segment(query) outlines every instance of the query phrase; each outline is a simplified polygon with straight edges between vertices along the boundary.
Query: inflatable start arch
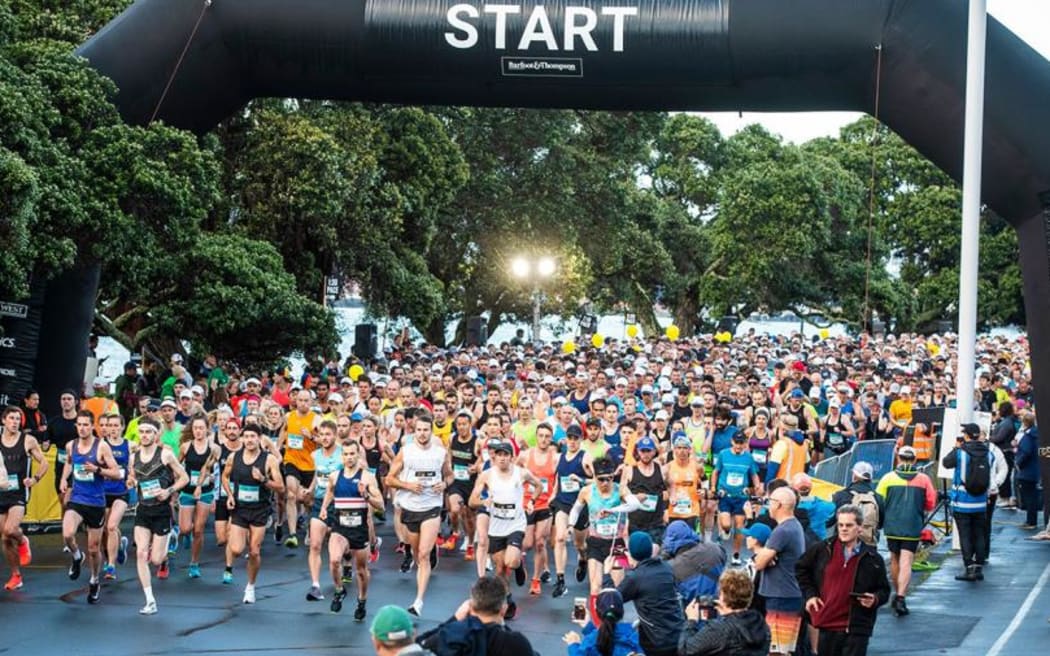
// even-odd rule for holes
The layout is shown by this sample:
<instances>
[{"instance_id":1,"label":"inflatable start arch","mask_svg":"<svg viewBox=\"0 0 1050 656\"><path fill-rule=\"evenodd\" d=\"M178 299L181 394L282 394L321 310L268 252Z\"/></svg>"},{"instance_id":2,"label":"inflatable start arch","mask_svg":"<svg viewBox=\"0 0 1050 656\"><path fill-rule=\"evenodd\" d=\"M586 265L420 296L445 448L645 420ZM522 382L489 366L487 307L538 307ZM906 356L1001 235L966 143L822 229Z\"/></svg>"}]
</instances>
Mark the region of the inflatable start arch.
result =
<instances>
[{"instance_id":1,"label":"inflatable start arch","mask_svg":"<svg viewBox=\"0 0 1050 656\"><path fill-rule=\"evenodd\" d=\"M202 133L256 96L301 97L401 103L635 110L848 110L875 113L876 63L881 59L879 118L950 175L962 177L967 4L958 0L333 0L139 0L77 51L119 86L119 110L130 123L146 123L154 118ZM1041 408L1050 406L1050 63L996 21L989 20L982 199L1018 229L1036 393ZM46 311L41 339L67 343L88 333L84 314ZM79 368L48 371L44 392L53 392L82 376ZM1050 488L1050 431L1044 433L1044 484Z\"/></svg>"}]
</instances>

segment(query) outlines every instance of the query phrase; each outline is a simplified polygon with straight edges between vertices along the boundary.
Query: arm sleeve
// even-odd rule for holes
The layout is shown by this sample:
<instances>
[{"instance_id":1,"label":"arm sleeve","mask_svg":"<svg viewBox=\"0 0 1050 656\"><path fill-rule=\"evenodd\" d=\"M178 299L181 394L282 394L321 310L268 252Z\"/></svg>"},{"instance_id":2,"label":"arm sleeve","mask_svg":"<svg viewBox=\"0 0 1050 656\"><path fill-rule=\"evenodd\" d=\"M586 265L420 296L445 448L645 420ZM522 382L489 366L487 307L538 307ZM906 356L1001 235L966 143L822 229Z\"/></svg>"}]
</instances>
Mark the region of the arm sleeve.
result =
<instances>
[{"instance_id":1,"label":"arm sleeve","mask_svg":"<svg viewBox=\"0 0 1050 656\"><path fill-rule=\"evenodd\" d=\"M579 516L585 506L578 499L571 508L568 520L568 526L574 526L579 517Z\"/></svg>"},{"instance_id":2,"label":"arm sleeve","mask_svg":"<svg viewBox=\"0 0 1050 656\"><path fill-rule=\"evenodd\" d=\"M624 512L633 512L641 508L641 503L634 494L623 497L624 501L625 502L608 510L611 512L623 513Z\"/></svg>"}]
</instances>

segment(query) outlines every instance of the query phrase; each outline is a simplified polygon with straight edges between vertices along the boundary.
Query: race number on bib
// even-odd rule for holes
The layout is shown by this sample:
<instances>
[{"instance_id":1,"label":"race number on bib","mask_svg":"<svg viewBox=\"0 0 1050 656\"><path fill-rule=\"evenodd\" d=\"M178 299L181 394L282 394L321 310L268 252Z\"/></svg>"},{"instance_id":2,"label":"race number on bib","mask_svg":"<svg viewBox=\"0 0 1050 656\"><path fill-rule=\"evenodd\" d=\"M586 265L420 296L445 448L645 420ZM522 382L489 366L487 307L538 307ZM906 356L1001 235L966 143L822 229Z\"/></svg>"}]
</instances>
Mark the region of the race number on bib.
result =
<instances>
[{"instance_id":1,"label":"race number on bib","mask_svg":"<svg viewBox=\"0 0 1050 656\"><path fill-rule=\"evenodd\" d=\"M343 511L339 513L339 526L347 528L356 528L362 526L362 518L361 514L347 511Z\"/></svg>"},{"instance_id":2,"label":"race number on bib","mask_svg":"<svg viewBox=\"0 0 1050 656\"><path fill-rule=\"evenodd\" d=\"M199 483L200 475L200 471L190 471L190 476L189 485L195 486Z\"/></svg>"},{"instance_id":3,"label":"race number on bib","mask_svg":"<svg viewBox=\"0 0 1050 656\"><path fill-rule=\"evenodd\" d=\"M287 446L291 449L300 449L300 450L304 448L304 438L299 435L291 435L291 433L288 437Z\"/></svg>"},{"instance_id":4,"label":"race number on bib","mask_svg":"<svg viewBox=\"0 0 1050 656\"><path fill-rule=\"evenodd\" d=\"M437 471L432 470L423 470L414 472L415 480L425 487L430 487L436 485L438 481Z\"/></svg>"},{"instance_id":5,"label":"race number on bib","mask_svg":"<svg viewBox=\"0 0 1050 656\"><path fill-rule=\"evenodd\" d=\"M674 503L674 513L678 515L688 515L692 513L692 501L688 498L677 498Z\"/></svg>"},{"instance_id":6,"label":"race number on bib","mask_svg":"<svg viewBox=\"0 0 1050 656\"><path fill-rule=\"evenodd\" d=\"M759 465L764 465L767 461L767 452L763 450L756 450L752 452L752 457L755 463Z\"/></svg>"},{"instance_id":7,"label":"race number on bib","mask_svg":"<svg viewBox=\"0 0 1050 656\"><path fill-rule=\"evenodd\" d=\"M326 490L329 483L329 479L327 475L323 476L319 476L315 477L316 486L318 490Z\"/></svg>"},{"instance_id":8,"label":"race number on bib","mask_svg":"<svg viewBox=\"0 0 1050 656\"><path fill-rule=\"evenodd\" d=\"M81 464L74 464L74 480L82 482L89 482L93 481L95 476L94 472L88 471L85 465Z\"/></svg>"},{"instance_id":9,"label":"race number on bib","mask_svg":"<svg viewBox=\"0 0 1050 656\"><path fill-rule=\"evenodd\" d=\"M17 490L19 486L19 476L16 474L8 474L7 479L7 491Z\"/></svg>"},{"instance_id":10,"label":"race number on bib","mask_svg":"<svg viewBox=\"0 0 1050 656\"><path fill-rule=\"evenodd\" d=\"M580 482L571 476L562 476L560 479L561 492L571 493L578 492L580 488Z\"/></svg>"},{"instance_id":11,"label":"race number on bib","mask_svg":"<svg viewBox=\"0 0 1050 656\"><path fill-rule=\"evenodd\" d=\"M140 481L140 490L144 499L153 499L157 497L161 490L160 480L155 479Z\"/></svg>"},{"instance_id":12,"label":"race number on bib","mask_svg":"<svg viewBox=\"0 0 1050 656\"><path fill-rule=\"evenodd\" d=\"M504 504L494 503L493 506L492 514L494 518L505 520L511 520L515 519L517 512L517 504Z\"/></svg>"},{"instance_id":13,"label":"race number on bib","mask_svg":"<svg viewBox=\"0 0 1050 656\"><path fill-rule=\"evenodd\" d=\"M56 463L60 464L64 464L67 459L67 454L66 450L62 449L58 449L56 456Z\"/></svg>"},{"instance_id":14,"label":"race number on bib","mask_svg":"<svg viewBox=\"0 0 1050 656\"><path fill-rule=\"evenodd\" d=\"M598 523L594 526L598 535L604 538L614 538L617 532L617 525L613 523Z\"/></svg>"},{"instance_id":15,"label":"race number on bib","mask_svg":"<svg viewBox=\"0 0 1050 656\"><path fill-rule=\"evenodd\" d=\"M729 472L726 477L726 486L738 488L745 484L745 479L744 475L738 472Z\"/></svg>"},{"instance_id":16,"label":"race number on bib","mask_svg":"<svg viewBox=\"0 0 1050 656\"><path fill-rule=\"evenodd\" d=\"M659 495L653 494L647 494L641 504L641 510L648 512L655 512L657 508L659 497Z\"/></svg>"},{"instance_id":17,"label":"race number on bib","mask_svg":"<svg viewBox=\"0 0 1050 656\"><path fill-rule=\"evenodd\" d=\"M470 473L467 465L457 464L453 464L453 471L454 479L458 481L469 481L470 477Z\"/></svg>"},{"instance_id":18,"label":"race number on bib","mask_svg":"<svg viewBox=\"0 0 1050 656\"><path fill-rule=\"evenodd\" d=\"M237 501L245 503L255 503L259 501L259 486L255 485L238 485L237 494Z\"/></svg>"}]
</instances>

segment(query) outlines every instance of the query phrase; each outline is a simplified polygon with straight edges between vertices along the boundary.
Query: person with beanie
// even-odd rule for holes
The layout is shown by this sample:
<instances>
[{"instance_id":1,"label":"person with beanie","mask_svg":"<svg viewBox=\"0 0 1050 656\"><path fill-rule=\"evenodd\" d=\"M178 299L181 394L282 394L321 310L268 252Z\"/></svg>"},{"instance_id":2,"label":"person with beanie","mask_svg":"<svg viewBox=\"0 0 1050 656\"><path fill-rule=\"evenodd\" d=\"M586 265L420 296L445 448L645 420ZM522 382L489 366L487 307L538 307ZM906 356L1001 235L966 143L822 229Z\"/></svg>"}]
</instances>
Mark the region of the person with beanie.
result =
<instances>
[{"instance_id":1,"label":"person with beanie","mask_svg":"<svg viewBox=\"0 0 1050 656\"><path fill-rule=\"evenodd\" d=\"M646 656L673 656L677 655L678 639L684 623L684 617L676 588L674 575L670 565L654 555L653 541L646 532L636 531L629 535L628 546L629 564L631 568L617 588L624 602L634 602L639 619L639 642ZM612 570L618 566L618 559L611 555L604 563L604 587L612 587Z\"/></svg>"},{"instance_id":2,"label":"person with beanie","mask_svg":"<svg viewBox=\"0 0 1050 656\"><path fill-rule=\"evenodd\" d=\"M624 612L624 603L621 594L615 589L610 588L600 591L596 601L596 610L600 624L596 630L593 624L587 622L582 635L571 630L562 638L568 645L568 656L627 656L631 654L641 653L642 649L639 643L638 634L631 623L623 622Z\"/></svg>"}]
</instances>

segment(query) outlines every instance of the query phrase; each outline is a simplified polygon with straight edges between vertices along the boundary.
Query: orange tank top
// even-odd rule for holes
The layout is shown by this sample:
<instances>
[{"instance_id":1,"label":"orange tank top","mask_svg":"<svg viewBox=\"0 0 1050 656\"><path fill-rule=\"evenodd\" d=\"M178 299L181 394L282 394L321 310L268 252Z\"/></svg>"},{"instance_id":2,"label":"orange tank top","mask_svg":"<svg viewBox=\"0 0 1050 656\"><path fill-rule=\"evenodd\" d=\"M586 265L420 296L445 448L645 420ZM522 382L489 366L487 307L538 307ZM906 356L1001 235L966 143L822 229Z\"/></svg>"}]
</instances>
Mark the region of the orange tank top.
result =
<instances>
[{"instance_id":1,"label":"orange tank top","mask_svg":"<svg viewBox=\"0 0 1050 656\"><path fill-rule=\"evenodd\" d=\"M284 462L293 466L302 471L315 471L315 466L312 453L318 447L312 438L304 435L304 428L311 436L315 415L312 411L304 415L300 415L297 410L287 414L287 438L285 443Z\"/></svg>"},{"instance_id":2,"label":"orange tank top","mask_svg":"<svg viewBox=\"0 0 1050 656\"><path fill-rule=\"evenodd\" d=\"M700 513L698 486L701 482L697 465L691 461L687 466L681 466L674 460L669 464L669 487L668 516L672 519L681 519L697 517Z\"/></svg>"},{"instance_id":3,"label":"orange tank top","mask_svg":"<svg viewBox=\"0 0 1050 656\"><path fill-rule=\"evenodd\" d=\"M534 498L531 486L526 487L524 503L528 504L530 500L534 501L534 511L549 508L550 497L557 475L557 465L558 457L548 452L547 462L542 465L537 464L535 457L535 450L530 449L526 458L526 467L533 476L540 480L542 487L539 494Z\"/></svg>"}]
</instances>

